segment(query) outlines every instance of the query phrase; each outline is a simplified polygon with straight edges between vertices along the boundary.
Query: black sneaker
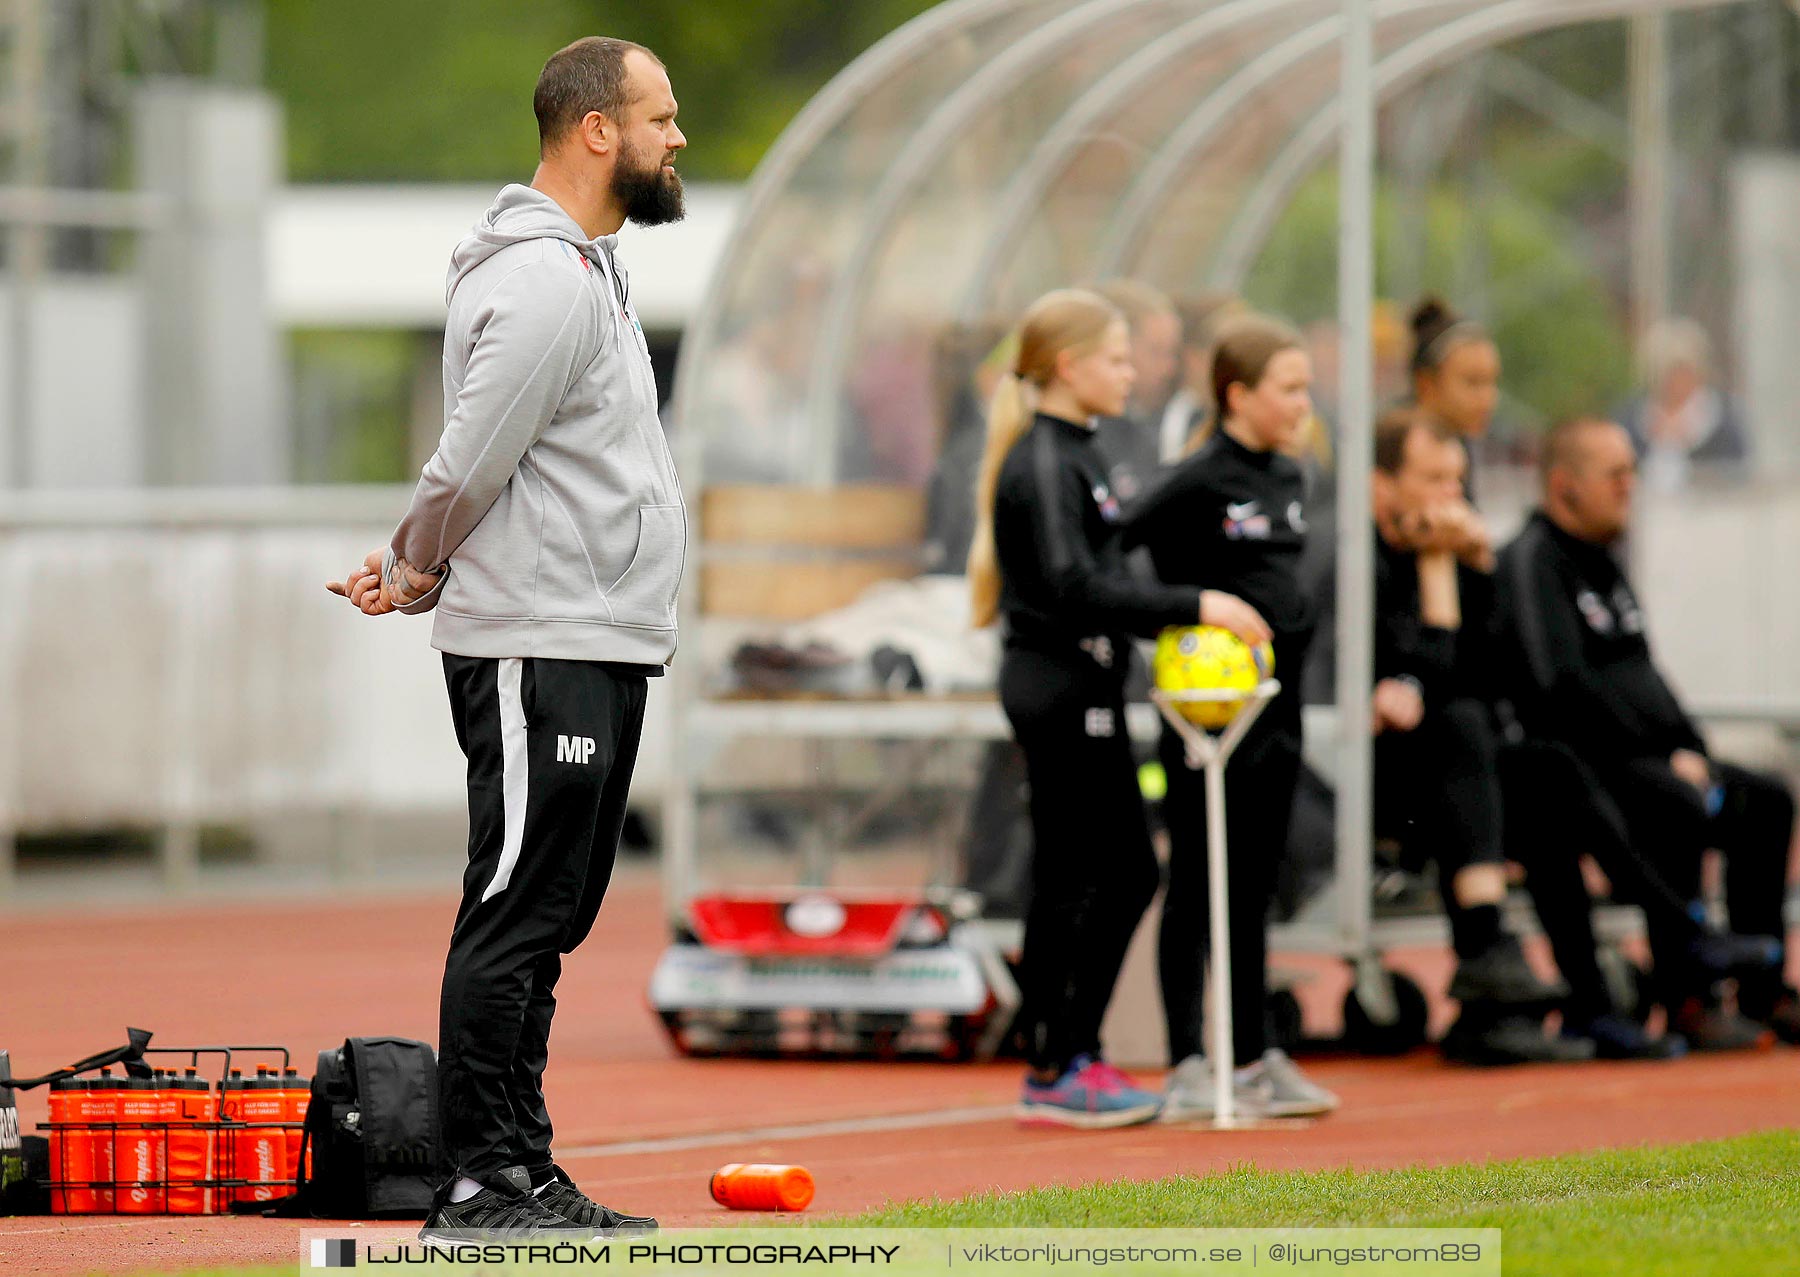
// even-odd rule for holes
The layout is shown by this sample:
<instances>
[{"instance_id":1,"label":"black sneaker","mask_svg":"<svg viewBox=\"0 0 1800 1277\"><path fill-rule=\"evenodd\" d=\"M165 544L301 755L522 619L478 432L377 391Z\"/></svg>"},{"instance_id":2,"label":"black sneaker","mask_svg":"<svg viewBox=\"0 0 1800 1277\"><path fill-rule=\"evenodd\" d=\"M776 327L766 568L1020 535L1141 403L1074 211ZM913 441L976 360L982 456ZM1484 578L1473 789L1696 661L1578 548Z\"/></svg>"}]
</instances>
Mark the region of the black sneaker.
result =
<instances>
[{"instance_id":1,"label":"black sneaker","mask_svg":"<svg viewBox=\"0 0 1800 1277\"><path fill-rule=\"evenodd\" d=\"M440 1189L418 1238L424 1243L446 1246L470 1243L578 1242L595 1238L596 1229L575 1223L554 1211L532 1194L529 1173L522 1167L510 1167L476 1179L483 1185L479 1193L459 1203L448 1200L451 1182Z\"/></svg>"},{"instance_id":2,"label":"black sneaker","mask_svg":"<svg viewBox=\"0 0 1800 1277\"><path fill-rule=\"evenodd\" d=\"M1469 1065L1488 1067L1522 1064L1584 1061L1594 1058L1596 1048L1593 1039L1577 1037L1565 1038L1548 1036L1541 1021L1522 1015L1506 1013L1498 1017L1465 1012L1452 1026L1440 1043L1440 1048L1446 1060Z\"/></svg>"},{"instance_id":3,"label":"black sneaker","mask_svg":"<svg viewBox=\"0 0 1800 1277\"><path fill-rule=\"evenodd\" d=\"M1547 1011L1570 994L1568 988L1560 979L1547 983L1537 975L1526 959L1516 937L1505 933L1500 939L1476 956L1459 961L1447 995L1463 1004L1490 1004L1520 1008L1533 1007Z\"/></svg>"},{"instance_id":4,"label":"black sneaker","mask_svg":"<svg viewBox=\"0 0 1800 1277\"><path fill-rule=\"evenodd\" d=\"M1685 1037L1694 1052L1723 1052L1767 1049L1773 1045L1775 1036L1771 1030L1721 1005L1699 998L1689 998L1670 1014L1670 1029Z\"/></svg>"},{"instance_id":5,"label":"black sneaker","mask_svg":"<svg viewBox=\"0 0 1800 1277\"><path fill-rule=\"evenodd\" d=\"M561 1217L602 1237L627 1236L656 1233L660 1227L654 1218L625 1215L590 1199L575 1186L571 1177L557 1165L550 1168L554 1178L536 1192L537 1200Z\"/></svg>"},{"instance_id":6,"label":"black sneaker","mask_svg":"<svg viewBox=\"0 0 1800 1277\"><path fill-rule=\"evenodd\" d=\"M1765 1024L1782 1042L1800 1046L1800 994L1790 987L1778 986L1779 990L1772 998L1763 991L1748 991L1741 983L1738 992L1738 1009L1746 1018Z\"/></svg>"}]
</instances>

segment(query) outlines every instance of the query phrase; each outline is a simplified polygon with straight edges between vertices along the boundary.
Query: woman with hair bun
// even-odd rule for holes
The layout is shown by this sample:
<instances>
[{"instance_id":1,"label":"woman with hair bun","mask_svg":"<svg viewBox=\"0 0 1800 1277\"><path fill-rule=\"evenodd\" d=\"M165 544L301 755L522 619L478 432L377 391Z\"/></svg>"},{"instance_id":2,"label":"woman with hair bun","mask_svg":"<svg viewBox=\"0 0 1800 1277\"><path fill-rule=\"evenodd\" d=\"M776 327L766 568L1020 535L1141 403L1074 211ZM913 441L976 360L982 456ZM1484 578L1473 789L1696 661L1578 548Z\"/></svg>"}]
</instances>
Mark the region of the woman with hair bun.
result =
<instances>
[{"instance_id":1,"label":"woman with hair bun","mask_svg":"<svg viewBox=\"0 0 1800 1277\"><path fill-rule=\"evenodd\" d=\"M978 524L968 563L974 624L1005 620L999 698L1026 760L1033 836L1032 887L1020 972L1029 1067L1018 1115L1025 1122L1092 1128L1132 1125L1156 1116L1161 1096L1138 1087L1102 1058L1099 1029L1131 937L1159 878L1126 727L1123 690L1133 635L1152 637L1167 625L1221 624L1254 644L1271 634L1260 615L1242 600L1216 591L1139 583L1127 572L1115 530L1121 512L1095 447L1096 420L1121 415L1134 378L1126 321L1112 304L1092 292L1062 289L1040 298L1023 316L1016 360L994 395L977 489Z\"/></svg>"},{"instance_id":2,"label":"woman with hair bun","mask_svg":"<svg viewBox=\"0 0 1800 1277\"><path fill-rule=\"evenodd\" d=\"M1485 436L1498 405L1501 361L1497 346L1483 325L1460 316L1440 298L1428 295L1415 306L1410 321L1413 337L1410 372L1413 395L1419 408L1467 442Z\"/></svg>"}]
</instances>

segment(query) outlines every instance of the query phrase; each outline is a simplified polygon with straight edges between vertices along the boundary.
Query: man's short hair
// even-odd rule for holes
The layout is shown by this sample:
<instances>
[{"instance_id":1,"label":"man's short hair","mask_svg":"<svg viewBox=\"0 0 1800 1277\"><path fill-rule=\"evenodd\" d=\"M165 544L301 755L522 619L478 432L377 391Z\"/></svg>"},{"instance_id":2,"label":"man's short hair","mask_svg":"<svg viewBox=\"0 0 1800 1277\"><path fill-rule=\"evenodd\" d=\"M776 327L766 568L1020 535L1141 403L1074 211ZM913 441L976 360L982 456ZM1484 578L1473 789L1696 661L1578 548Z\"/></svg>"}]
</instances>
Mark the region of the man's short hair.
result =
<instances>
[{"instance_id":1,"label":"man's short hair","mask_svg":"<svg viewBox=\"0 0 1800 1277\"><path fill-rule=\"evenodd\" d=\"M1094 286L1092 290L1114 305L1124 315L1129 330L1135 335L1146 318L1159 315L1177 315L1175 306L1167 295L1149 284L1130 278L1115 278Z\"/></svg>"},{"instance_id":2,"label":"man's short hair","mask_svg":"<svg viewBox=\"0 0 1800 1277\"><path fill-rule=\"evenodd\" d=\"M1582 457L1587 437L1593 430L1601 428L1617 428L1615 423L1597 416L1579 416L1558 421L1544 436L1539 457L1540 479L1546 487L1551 473L1556 469L1574 467Z\"/></svg>"},{"instance_id":3,"label":"man's short hair","mask_svg":"<svg viewBox=\"0 0 1800 1277\"><path fill-rule=\"evenodd\" d=\"M1386 410L1377 420L1374 433L1374 464L1377 470L1390 475L1397 475L1404 466L1406 445L1416 430L1424 430L1433 440L1449 443L1457 437L1434 417L1411 406L1399 406Z\"/></svg>"},{"instance_id":4,"label":"man's short hair","mask_svg":"<svg viewBox=\"0 0 1800 1277\"><path fill-rule=\"evenodd\" d=\"M621 125L633 101L624 59L632 50L640 51L660 66L662 62L650 49L630 41L596 36L579 39L554 53L545 64L536 85L533 105L539 128L541 150L551 149L590 112L596 112Z\"/></svg>"}]
</instances>

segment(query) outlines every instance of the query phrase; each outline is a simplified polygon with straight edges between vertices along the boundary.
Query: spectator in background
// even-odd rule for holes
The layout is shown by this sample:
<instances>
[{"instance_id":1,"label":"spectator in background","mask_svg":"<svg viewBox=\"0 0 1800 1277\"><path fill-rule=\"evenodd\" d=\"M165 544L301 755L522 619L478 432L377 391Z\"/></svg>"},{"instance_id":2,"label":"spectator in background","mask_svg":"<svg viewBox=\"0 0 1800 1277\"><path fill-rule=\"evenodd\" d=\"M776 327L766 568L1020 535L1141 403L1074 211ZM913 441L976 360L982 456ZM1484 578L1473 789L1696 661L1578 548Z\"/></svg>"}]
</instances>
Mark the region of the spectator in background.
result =
<instances>
[{"instance_id":1,"label":"spectator in background","mask_svg":"<svg viewBox=\"0 0 1800 1277\"><path fill-rule=\"evenodd\" d=\"M1499 580L1508 695L1526 736L1567 745L1591 769L1624 816L1632 844L1685 899L1699 905L1701 854L1716 847L1726 859L1726 902L1731 929L1746 936L1785 937L1783 911L1795 814L1794 800L1785 782L1716 759L1651 658L1643 611L1613 551L1627 530L1637 468L1630 438L1620 425L1599 419L1580 419L1558 425L1544 441L1542 505L1500 556ZM1783 984L1780 964L1739 977L1738 1010L1791 1042L1800 1043L1800 995ZM1712 991L1684 993L1671 1010L1671 1027L1702 1049L1721 1043L1738 1044L1744 1033Z\"/></svg>"},{"instance_id":2,"label":"spectator in background","mask_svg":"<svg viewBox=\"0 0 1800 1277\"><path fill-rule=\"evenodd\" d=\"M1246 312L1241 298L1225 293L1206 293L1175 303L1180 325L1180 384L1163 409L1159 434L1160 457L1167 464L1187 452L1198 431L1211 421L1211 369L1214 346L1220 325Z\"/></svg>"},{"instance_id":3,"label":"spectator in background","mask_svg":"<svg viewBox=\"0 0 1800 1277\"><path fill-rule=\"evenodd\" d=\"M1182 334L1181 321L1169 297L1156 289L1137 280L1115 279L1099 285L1093 290L1123 313L1130 332L1130 351L1135 374L1134 387L1123 417L1105 422L1095 438L1113 493L1126 503L1143 494L1153 484L1162 460L1159 437L1163 411L1176 388L1180 364Z\"/></svg>"},{"instance_id":4,"label":"spectator in background","mask_svg":"<svg viewBox=\"0 0 1800 1277\"><path fill-rule=\"evenodd\" d=\"M1741 476L1749 460L1749 438L1736 403L1711 383L1711 346L1705 331L1693 320L1676 318L1653 325L1643 342L1642 361L1646 391L1623 408L1621 420L1637 452L1644 481L1654 490L1669 491L1684 487L1696 465Z\"/></svg>"},{"instance_id":5,"label":"spectator in background","mask_svg":"<svg viewBox=\"0 0 1800 1277\"><path fill-rule=\"evenodd\" d=\"M986 408L1017 349L1000 322L989 321L970 325L954 325L941 336L934 352L933 375L937 413L944 423L941 447L927 488L925 566L927 572L959 574L964 570L975 527L975 476L985 444Z\"/></svg>"}]
</instances>

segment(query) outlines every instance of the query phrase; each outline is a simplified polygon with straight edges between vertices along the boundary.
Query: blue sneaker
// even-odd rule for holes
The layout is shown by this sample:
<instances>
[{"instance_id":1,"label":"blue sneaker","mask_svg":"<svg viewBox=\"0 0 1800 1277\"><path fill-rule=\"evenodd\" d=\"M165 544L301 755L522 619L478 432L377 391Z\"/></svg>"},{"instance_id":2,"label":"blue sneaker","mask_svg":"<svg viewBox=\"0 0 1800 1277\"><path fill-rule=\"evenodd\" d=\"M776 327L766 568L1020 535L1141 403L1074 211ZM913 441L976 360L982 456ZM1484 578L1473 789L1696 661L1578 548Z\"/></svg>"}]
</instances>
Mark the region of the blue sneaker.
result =
<instances>
[{"instance_id":1,"label":"blue sneaker","mask_svg":"<svg viewBox=\"0 0 1800 1277\"><path fill-rule=\"evenodd\" d=\"M1103 1060L1085 1055L1077 1057L1059 1080L1049 1084L1039 1084L1026 1077L1017 1114L1021 1123L1096 1129L1127 1126L1152 1121L1161 1106L1161 1096L1138 1087L1130 1078Z\"/></svg>"},{"instance_id":2,"label":"blue sneaker","mask_svg":"<svg viewBox=\"0 0 1800 1277\"><path fill-rule=\"evenodd\" d=\"M1606 1060L1663 1060L1679 1058L1686 1054L1688 1045L1682 1035L1673 1033L1658 1037L1651 1036L1641 1025L1626 1017L1607 1014L1582 1023L1565 1021L1561 1031L1564 1038L1590 1038L1595 1044L1596 1058Z\"/></svg>"}]
</instances>

